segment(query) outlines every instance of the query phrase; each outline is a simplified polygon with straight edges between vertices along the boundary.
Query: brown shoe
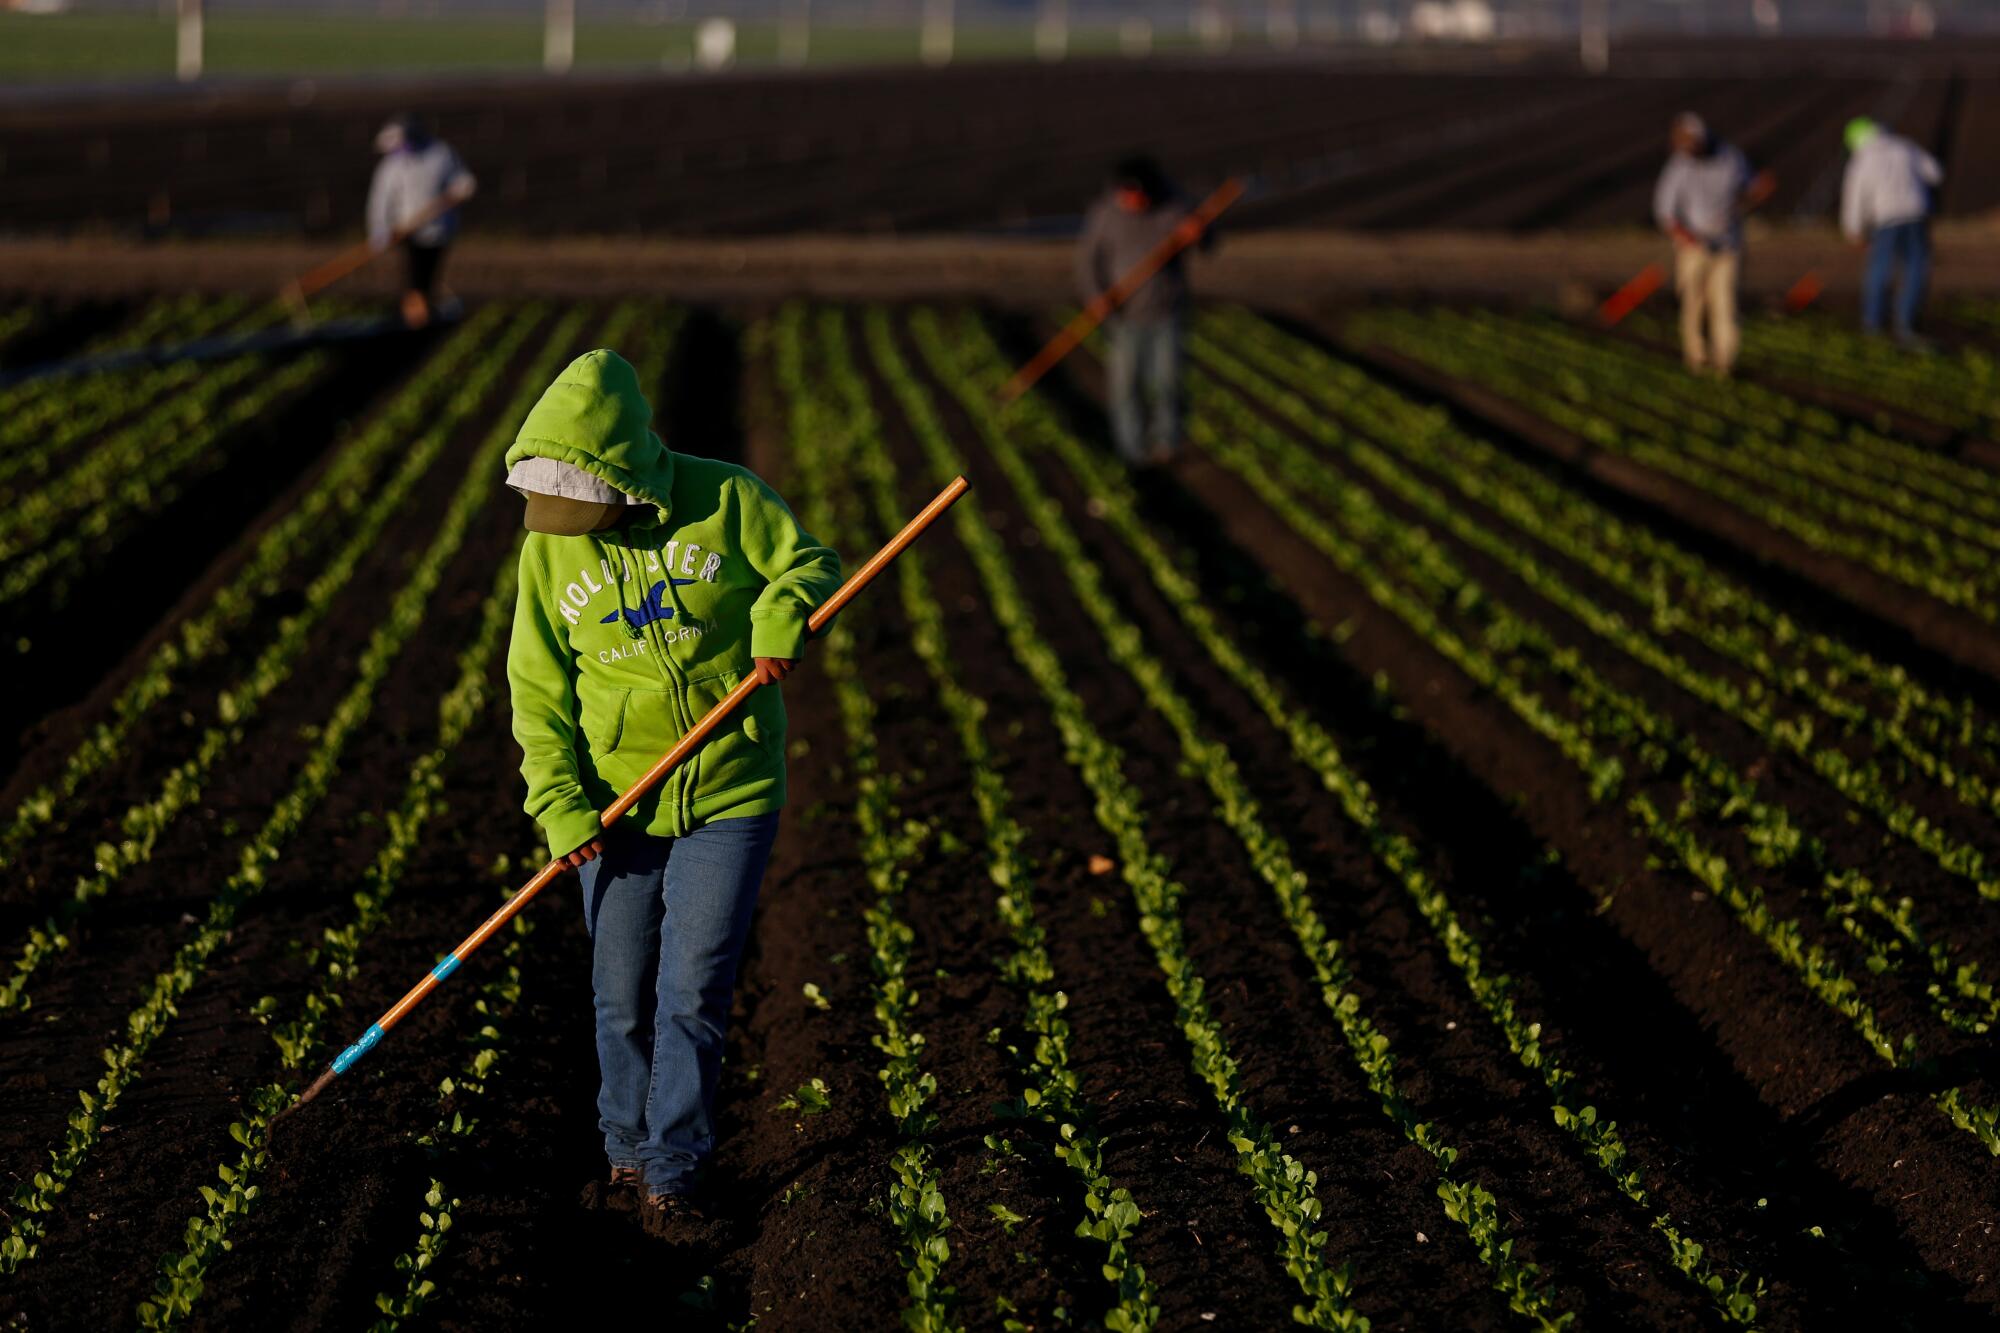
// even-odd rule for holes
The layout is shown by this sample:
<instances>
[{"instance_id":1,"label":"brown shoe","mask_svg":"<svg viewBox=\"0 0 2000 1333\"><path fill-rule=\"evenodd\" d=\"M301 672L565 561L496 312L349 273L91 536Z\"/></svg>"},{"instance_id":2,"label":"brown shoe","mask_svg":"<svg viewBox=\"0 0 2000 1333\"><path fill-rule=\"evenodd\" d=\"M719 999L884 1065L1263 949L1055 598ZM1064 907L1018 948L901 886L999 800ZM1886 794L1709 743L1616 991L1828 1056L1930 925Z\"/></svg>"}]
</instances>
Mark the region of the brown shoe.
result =
<instances>
[{"instance_id":1,"label":"brown shoe","mask_svg":"<svg viewBox=\"0 0 2000 1333\"><path fill-rule=\"evenodd\" d=\"M611 1168L608 1183L613 1189L637 1188L643 1185L643 1174L641 1168L632 1166L615 1166Z\"/></svg>"}]
</instances>

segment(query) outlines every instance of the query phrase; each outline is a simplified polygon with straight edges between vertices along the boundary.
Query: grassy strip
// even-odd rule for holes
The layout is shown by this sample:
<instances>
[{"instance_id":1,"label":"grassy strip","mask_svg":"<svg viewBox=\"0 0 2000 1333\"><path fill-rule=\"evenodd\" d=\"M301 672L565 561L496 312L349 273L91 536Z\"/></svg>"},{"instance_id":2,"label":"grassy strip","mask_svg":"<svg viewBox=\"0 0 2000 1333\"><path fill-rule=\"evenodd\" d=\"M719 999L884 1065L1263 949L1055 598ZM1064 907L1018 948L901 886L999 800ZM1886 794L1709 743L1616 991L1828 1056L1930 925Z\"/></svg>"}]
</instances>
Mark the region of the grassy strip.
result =
<instances>
[{"instance_id":1,"label":"grassy strip","mask_svg":"<svg viewBox=\"0 0 2000 1333\"><path fill-rule=\"evenodd\" d=\"M1157 1326L1160 1315L1157 1292L1129 1248L1143 1215L1130 1190L1114 1186L1104 1168L1102 1142L1092 1126L1093 1109L1070 1062L1065 992L1053 988L1054 970L1034 908L1038 868L1025 849L1031 835L1011 813L1012 797L986 733L987 701L960 685L941 608L929 586L921 550L906 550L895 565L900 602L910 626L911 649L926 668L936 699L957 738L970 778L986 849L988 875L997 890L994 907L1014 949L1001 962L1001 973L1023 998L1026 1041L1009 1047L1022 1084L1007 1113L1051 1131L1051 1154L1075 1175L1083 1190L1078 1236L1104 1246L1101 1271L1114 1292L1103 1325L1116 1333L1142 1333ZM827 453L815 470L858 479L873 505L875 530L886 536L902 525L895 467L879 442L882 430L867 386L851 370L853 362L842 313L825 311L819 324L828 362L844 371L830 376L843 398L840 423L823 432L798 455ZM779 338L796 337L789 309Z\"/></svg>"},{"instance_id":2,"label":"grassy strip","mask_svg":"<svg viewBox=\"0 0 2000 1333\"><path fill-rule=\"evenodd\" d=\"M369 555L386 526L472 413L476 412L533 326L524 319L494 350L496 355L465 378L432 428L410 448L403 463L363 512L339 552L305 590L300 609L280 622L278 631L246 673L217 697L217 719L205 730L192 755L168 773L153 796L128 808L118 819L119 840L96 845L91 872L81 877L54 917L30 931L5 982L0 982L0 1011L28 1008L27 982L49 960L71 947L70 929L130 870L149 861L160 839L181 812L200 799L216 767L240 742L264 703L292 677L321 621L344 594L355 568ZM171 689L169 681L157 680L148 692L161 695Z\"/></svg>"},{"instance_id":3,"label":"grassy strip","mask_svg":"<svg viewBox=\"0 0 2000 1333\"><path fill-rule=\"evenodd\" d=\"M266 825L243 847L239 866L217 891L206 914L126 1018L123 1041L103 1052L107 1069L93 1091L79 1090L82 1109L71 1114L68 1134L50 1150L50 1165L15 1191L16 1215L0 1248L0 1272L10 1272L35 1255L45 1228L42 1218L87 1157L124 1092L142 1075L145 1054L174 1017L176 1004L204 974L213 955L225 943L241 911L264 888L267 871L332 785L347 742L366 725L382 681L421 625L429 600L475 519L496 490L495 470L518 425L584 324L584 312L567 315L524 376L519 390L471 461L464 483L438 517L435 535L392 602L357 663L356 678L325 721L291 788L275 801ZM276 1114L277 1105L258 1105L260 1114Z\"/></svg>"}]
</instances>

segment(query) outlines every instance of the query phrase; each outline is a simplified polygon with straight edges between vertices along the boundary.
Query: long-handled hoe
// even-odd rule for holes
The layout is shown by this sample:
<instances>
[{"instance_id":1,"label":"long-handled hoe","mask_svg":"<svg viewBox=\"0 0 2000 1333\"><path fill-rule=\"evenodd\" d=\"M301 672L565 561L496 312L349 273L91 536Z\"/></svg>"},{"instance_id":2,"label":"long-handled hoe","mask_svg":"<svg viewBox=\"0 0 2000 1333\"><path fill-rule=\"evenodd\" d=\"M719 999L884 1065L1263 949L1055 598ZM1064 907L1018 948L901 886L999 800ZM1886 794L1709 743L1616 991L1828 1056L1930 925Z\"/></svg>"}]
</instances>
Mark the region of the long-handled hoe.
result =
<instances>
[{"instance_id":1,"label":"long-handled hoe","mask_svg":"<svg viewBox=\"0 0 2000 1333\"><path fill-rule=\"evenodd\" d=\"M273 1123L310 1102L379 1043L383 1036L542 890L569 868L565 859L552 860L455 948L332 1062L295 1102L273 1118ZM809 618L809 628L816 633L970 488L968 482L960 476L928 503L901 531L849 577ZM738 685L601 814L602 823L609 828L696 749L759 685L754 675Z\"/></svg>"}]
</instances>

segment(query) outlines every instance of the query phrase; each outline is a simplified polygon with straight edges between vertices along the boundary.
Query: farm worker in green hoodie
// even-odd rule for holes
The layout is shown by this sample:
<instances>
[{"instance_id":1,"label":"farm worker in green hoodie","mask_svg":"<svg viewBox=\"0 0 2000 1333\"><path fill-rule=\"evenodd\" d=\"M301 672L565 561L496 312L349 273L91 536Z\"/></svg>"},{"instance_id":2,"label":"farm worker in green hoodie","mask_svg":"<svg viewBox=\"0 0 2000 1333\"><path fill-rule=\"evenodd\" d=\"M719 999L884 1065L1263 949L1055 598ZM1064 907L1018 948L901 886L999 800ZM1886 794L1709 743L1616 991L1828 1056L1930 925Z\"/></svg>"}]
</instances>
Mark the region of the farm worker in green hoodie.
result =
<instances>
[{"instance_id":1,"label":"farm worker in green hoodie","mask_svg":"<svg viewBox=\"0 0 2000 1333\"><path fill-rule=\"evenodd\" d=\"M839 557L804 531L782 499L756 475L736 465L670 451L650 428L652 413L632 367L614 352L598 349L575 360L539 399L507 454L508 484L526 497L526 528L508 669L529 812L545 830L552 854L578 868L592 942L600 1123L614 1186L642 1189L648 1207L668 1217L689 1210L699 1171L714 1148L713 1102L736 971L785 798L786 719L779 689L761 688L683 765L613 827L602 829L599 813L747 675L778 684L803 654L809 612L838 588Z\"/></svg>"}]
</instances>

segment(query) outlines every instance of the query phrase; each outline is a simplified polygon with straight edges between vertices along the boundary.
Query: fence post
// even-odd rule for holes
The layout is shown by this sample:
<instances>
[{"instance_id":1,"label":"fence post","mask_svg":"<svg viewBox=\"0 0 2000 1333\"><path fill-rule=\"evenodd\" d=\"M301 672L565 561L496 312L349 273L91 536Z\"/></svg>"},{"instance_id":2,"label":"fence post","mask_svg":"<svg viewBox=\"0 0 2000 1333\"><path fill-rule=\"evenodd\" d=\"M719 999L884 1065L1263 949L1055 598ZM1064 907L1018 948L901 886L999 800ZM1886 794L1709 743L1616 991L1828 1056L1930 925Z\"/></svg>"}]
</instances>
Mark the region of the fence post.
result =
<instances>
[{"instance_id":1,"label":"fence post","mask_svg":"<svg viewBox=\"0 0 2000 1333\"><path fill-rule=\"evenodd\" d=\"M575 27L575 0L546 0L545 21L544 69L551 74L565 74L571 69L574 59Z\"/></svg>"},{"instance_id":2,"label":"fence post","mask_svg":"<svg viewBox=\"0 0 2000 1333\"><path fill-rule=\"evenodd\" d=\"M177 0L177 33L176 66L177 78L182 82L192 82L201 79L204 62L204 21L202 0Z\"/></svg>"}]
</instances>

